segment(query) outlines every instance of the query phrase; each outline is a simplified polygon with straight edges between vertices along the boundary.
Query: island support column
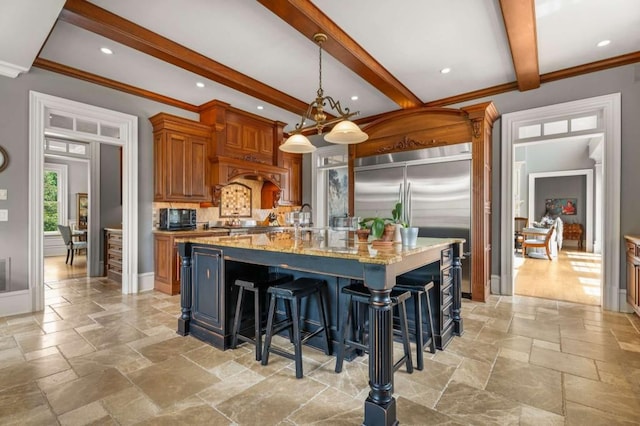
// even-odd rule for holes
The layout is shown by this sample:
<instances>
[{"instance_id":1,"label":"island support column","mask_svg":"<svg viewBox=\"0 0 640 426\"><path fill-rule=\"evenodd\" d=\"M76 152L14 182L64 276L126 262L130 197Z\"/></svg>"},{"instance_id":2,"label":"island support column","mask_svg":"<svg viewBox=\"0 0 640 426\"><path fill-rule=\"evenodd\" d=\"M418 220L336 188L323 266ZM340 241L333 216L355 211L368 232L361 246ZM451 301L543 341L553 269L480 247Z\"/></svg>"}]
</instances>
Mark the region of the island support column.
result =
<instances>
[{"instance_id":1,"label":"island support column","mask_svg":"<svg viewBox=\"0 0 640 426\"><path fill-rule=\"evenodd\" d=\"M369 334L370 338L369 347L369 382L371 390L364 406L364 426L389 426L398 424L396 416L396 401L393 397L393 320L391 300L391 289L370 289L371 294L369 312Z\"/></svg>"},{"instance_id":2,"label":"island support column","mask_svg":"<svg viewBox=\"0 0 640 426\"><path fill-rule=\"evenodd\" d=\"M178 252L182 259L180 279L181 303L181 315L178 321L178 328L177 333L183 336L189 335L189 328L191 317L192 291L191 274L192 265L191 258L191 243L178 243Z\"/></svg>"},{"instance_id":3,"label":"island support column","mask_svg":"<svg viewBox=\"0 0 640 426\"><path fill-rule=\"evenodd\" d=\"M452 318L454 323L453 328L453 334L457 336L462 336L464 332L463 325L463 321L461 315L462 298L461 293L462 265L461 263L462 247L462 243L458 244L453 244L453 262L452 266L453 278L453 287L454 293L453 301Z\"/></svg>"}]
</instances>

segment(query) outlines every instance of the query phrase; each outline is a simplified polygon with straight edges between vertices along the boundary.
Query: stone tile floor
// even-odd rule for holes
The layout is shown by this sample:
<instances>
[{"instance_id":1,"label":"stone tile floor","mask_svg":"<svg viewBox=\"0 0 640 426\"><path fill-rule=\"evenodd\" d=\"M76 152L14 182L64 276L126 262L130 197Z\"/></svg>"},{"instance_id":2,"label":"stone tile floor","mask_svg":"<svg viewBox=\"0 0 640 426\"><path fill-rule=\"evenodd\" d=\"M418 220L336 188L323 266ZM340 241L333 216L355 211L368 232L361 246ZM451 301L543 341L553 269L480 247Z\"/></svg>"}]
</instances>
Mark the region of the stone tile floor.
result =
<instances>
[{"instance_id":1,"label":"stone tile floor","mask_svg":"<svg viewBox=\"0 0 640 426\"><path fill-rule=\"evenodd\" d=\"M188 425L357 425L362 422L363 402L368 392L368 370L365 357L346 363L342 374L333 373L335 359L312 349L305 349L304 379L296 380L292 361L272 354L268 367L259 365L247 343L236 350L219 351L191 337L179 337L175 332L180 297L151 292L133 296L120 294L119 286L109 280L84 278L48 283L46 291L46 309L40 313L0 318L0 424L41 425L175 424ZM605 312L596 307L524 297L493 297L485 305L466 301L463 305L464 335L453 340L446 350L426 355L425 370L408 374L401 369L394 377L399 423L410 425L574 425L630 425L640 423L640 320L637 316ZM282 338L276 343L288 345Z\"/></svg>"}]
</instances>

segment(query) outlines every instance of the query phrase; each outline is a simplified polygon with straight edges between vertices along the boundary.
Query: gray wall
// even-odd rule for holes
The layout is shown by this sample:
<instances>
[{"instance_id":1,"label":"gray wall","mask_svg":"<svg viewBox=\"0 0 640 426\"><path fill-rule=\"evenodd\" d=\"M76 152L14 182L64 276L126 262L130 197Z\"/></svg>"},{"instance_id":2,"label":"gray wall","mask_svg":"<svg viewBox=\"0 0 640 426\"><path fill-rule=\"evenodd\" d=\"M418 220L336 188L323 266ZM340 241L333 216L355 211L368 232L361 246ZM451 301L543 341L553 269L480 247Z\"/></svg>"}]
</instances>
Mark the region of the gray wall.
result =
<instances>
[{"instance_id":1,"label":"gray wall","mask_svg":"<svg viewBox=\"0 0 640 426\"><path fill-rule=\"evenodd\" d=\"M10 163L7 169L0 173L0 188L8 190L8 201L0 201L0 209L5 208L9 210L9 222L0 222L0 258L12 257L12 279L16 287L25 287L28 275L28 192L29 169L28 156L29 136L29 91L32 90L138 116L138 166L138 205L139 273L153 272L152 206L153 196L153 146L152 127L148 118L160 112L165 112L197 120L196 114L142 98L36 68L32 68L30 72L16 78L0 77L0 144L7 150L10 157Z\"/></svg>"},{"instance_id":2,"label":"gray wall","mask_svg":"<svg viewBox=\"0 0 640 426\"><path fill-rule=\"evenodd\" d=\"M587 169L594 169L594 161L589 158L588 141L562 140L563 141L531 144L515 148L515 153L516 161L526 161L522 169L521 196L524 201L520 212L522 216L528 216L529 184L529 174L533 173ZM529 220L539 220L544 211L540 212L538 204L536 202L535 217Z\"/></svg>"},{"instance_id":3,"label":"gray wall","mask_svg":"<svg viewBox=\"0 0 640 426\"><path fill-rule=\"evenodd\" d=\"M640 169L638 162L640 155L640 91L640 64L634 64L544 84L540 88L524 92L510 92L483 99L476 100L455 106L470 105L485 101L493 101L500 114L518 111L614 93L621 93L621 181L630 183L640 181ZM493 218L492 223L492 274L500 275L500 237L502 229L500 215L501 147L501 120L497 120L494 126L493 138L492 203ZM606 237L614 240L618 243L623 254L623 236L627 234L640 234L640 192L634 184L621 184L620 235L611 235ZM626 273L625 258L622 254L620 259L621 287L625 287Z\"/></svg>"},{"instance_id":4,"label":"gray wall","mask_svg":"<svg viewBox=\"0 0 640 426\"><path fill-rule=\"evenodd\" d=\"M120 147L105 144L101 144L100 151L100 230L106 227L115 228L120 228L122 223L122 210L121 168ZM100 234L100 259L104 259L104 233ZM145 219L141 219L141 222Z\"/></svg>"},{"instance_id":5,"label":"gray wall","mask_svg":"<svg viewBox=\"0 0 640 426\"><path fill-rule=\"evenodd\" d=\"M570 198L577 198L576 215L565 215L561 214L560 217L564 223L579 223L586 227L586 177L582 175L580 176L569 176L540 178L536 179L535 208L534 210L535 214L533 220L539 221L545 211L545 199Z\"/></svg>"}]
</instances>

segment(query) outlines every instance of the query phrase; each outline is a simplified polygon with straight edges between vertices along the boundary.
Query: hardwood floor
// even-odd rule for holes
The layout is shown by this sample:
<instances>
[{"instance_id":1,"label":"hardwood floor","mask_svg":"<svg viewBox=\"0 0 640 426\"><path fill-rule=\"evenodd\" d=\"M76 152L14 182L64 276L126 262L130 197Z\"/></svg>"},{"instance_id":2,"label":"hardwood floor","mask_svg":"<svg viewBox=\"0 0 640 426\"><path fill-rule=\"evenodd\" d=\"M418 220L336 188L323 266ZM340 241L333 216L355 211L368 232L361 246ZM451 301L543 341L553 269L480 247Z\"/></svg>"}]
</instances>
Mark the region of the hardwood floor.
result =
<instances>
[{"instance_id":1,"label":"hardwood floor","mask_svg":"<svg viewBox=\"0 0 640 426\"><path fill-rule=\"evenodd\" d=\"M544 259L524 257L518 252L515 256L514 263L514 282L515 294L519 295L566 301L591 305L601 306L601 289L600 285L601 269L601 255L589 253L571 248L564 248L558 252L558 257L551 261Z\"/></svg>"},{"instance_id":2,"label":"hardwood floor","mask_svg":"<svg viewBox=\"0 0 640 426\"><path fill-rule=\"evenodd\" d=\"M86 254L76 254L73 261L73 265L65 264L66 255L64 256L60 256L44 257L44 282L46 283L74 278L82 278L87 276L87 271Z\"/></svg>"}]
</instances>

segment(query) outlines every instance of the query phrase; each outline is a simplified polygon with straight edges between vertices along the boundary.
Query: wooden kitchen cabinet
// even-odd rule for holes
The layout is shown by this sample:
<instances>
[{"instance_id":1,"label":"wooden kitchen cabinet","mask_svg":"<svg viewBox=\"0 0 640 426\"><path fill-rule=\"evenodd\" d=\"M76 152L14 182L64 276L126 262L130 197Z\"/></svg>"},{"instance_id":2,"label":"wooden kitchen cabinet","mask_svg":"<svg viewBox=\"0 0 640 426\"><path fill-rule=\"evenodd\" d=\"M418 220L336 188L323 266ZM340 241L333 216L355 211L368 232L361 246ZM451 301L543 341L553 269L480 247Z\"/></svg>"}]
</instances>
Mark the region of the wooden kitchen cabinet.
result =
<instances>
[{"instance_id":1,"label":"wooden kitchen cabinet","mask_svg":"<svg viewBox=\"0 0 640 426\"><path fill-rule=\"evenodd\" d=\"M627 272L627 300L634 310L640 317L640 236L625 236L626 248L627 258L626 256Z\"/></svg>"},{"instance_id":2,"label":"wooden kitchen cabinet","mask_svg":"<svg viewBox=\"0 0 640 426\"><path fill-rule=\"evenodd\" d=\"M274 150L274 131L277 129L273 122L262 118L250 115L247 113L232 109L226 110L226 143L224 147L224 156L240 159L262 164L275 165Z\"/></svg>"},{"instance_id":3,"label":"wooden kitchen cabinet","mask_svg":"<svg viewBox=\"0 0 640 426\"><path fill-rule=\"evenodd\" d=\"M106 228L104 230L104 274L106 277L119 283L122 283L122 229Z\"/></svg>"},{"instance_id":4,"label":"wooden kitchen cabinet","mask_svg":"<svg viewBox=\"0 0 640 426\"><path fill-rule=\"evenodd\" d=\"M208 152L207 147L211 137L211 127L200 123L167 114L161 113L150 118L154 129L154 201L203 202L210 201L211 197L209 189L208 176Z\"/></svg>"},{"instance_id":5,"label":"wooden kitchen cabinet","mask_svg":"<svg viewBox=\"0 0 640 426\"><path fill-rule=\"evenodd\" d=\"M302 204L302 154L283 153L283 167L289 171L283 177L281 185L280 204L283 205L293 205L297 206Z\"/></svg>"}]
</instances>

